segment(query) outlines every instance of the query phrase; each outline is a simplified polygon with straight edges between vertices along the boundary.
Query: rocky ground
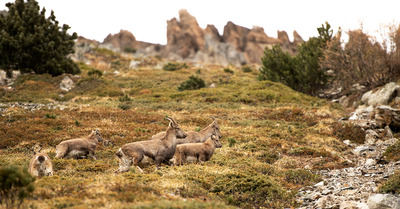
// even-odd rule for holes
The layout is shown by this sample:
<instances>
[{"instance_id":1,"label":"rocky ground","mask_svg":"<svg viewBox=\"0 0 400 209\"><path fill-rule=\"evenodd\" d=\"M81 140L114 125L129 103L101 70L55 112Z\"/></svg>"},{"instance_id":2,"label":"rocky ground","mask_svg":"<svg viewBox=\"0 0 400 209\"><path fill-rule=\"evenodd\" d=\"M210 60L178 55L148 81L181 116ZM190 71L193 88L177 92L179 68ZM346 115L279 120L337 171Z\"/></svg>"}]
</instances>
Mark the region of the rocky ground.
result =
<instances>
[{"instance_id":1,"label":"rocky ground","mask_svg":"<svg viewBox=\"0 0 400 209\"><path fill-rule=\"evenodd\" d=\"M376 194L380 183L384 181L392 174L400 168L400 162L389 162L385 160L382 155L388 146L395 143L398 139L392 138L384 141L379 140L374 143L368 143L361 145L350 144L348 140L344 142L352 148L352 155L348 156L348 160L356 166L342 169L328 170L322 170L317 173L322 176L323 180L315 185L301 189L298 194L297 200L302 204L299 208L303 209L314 208L336 208L340 209L351 208L369 209L376 208L400 208L400 199L393 195Z\"/></svg>"}]
</instances>

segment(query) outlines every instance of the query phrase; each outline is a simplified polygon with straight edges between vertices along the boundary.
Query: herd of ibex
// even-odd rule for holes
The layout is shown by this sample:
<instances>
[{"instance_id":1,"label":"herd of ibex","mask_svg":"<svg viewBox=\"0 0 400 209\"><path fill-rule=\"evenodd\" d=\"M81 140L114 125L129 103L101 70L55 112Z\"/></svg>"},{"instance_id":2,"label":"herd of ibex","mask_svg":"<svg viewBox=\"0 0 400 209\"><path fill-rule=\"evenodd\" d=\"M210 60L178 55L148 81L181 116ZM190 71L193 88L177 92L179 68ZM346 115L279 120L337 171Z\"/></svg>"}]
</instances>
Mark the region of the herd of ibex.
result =
<instances>
[{"instance_id":1,"label":"herd of ibex","mask_svg":"<svg viewBox=\"0 0 400 209\"><path fill-rule=\"evenodd\" d=\"M140 166L143 162L151 159L156 165L158 170L162 163L169 165L173 164L178 165L194 160L196 163L208 161L212 156L216 148L222 147L219 140L222 136L216 118L211 116L213 122L201 131L197 132L191 131L187 133L181 129L174 119L167 117L166 118L170 122L166 132L161 132L155 135L149 141L141 141L129 143L124 145L115 153L119 161L119 167L117 172L124 172L129 171L132 165L136 167L139 172L143 172ZM98 128L89 135L85 137L63 141L56 147L56 158L74 158L72 159L91 158L96 159L95 152L98 142L104 142ZM35 152L35 156L31 159L28 170L34 176L40 177L53 175L53 171L51 159L45 153Z\"/></svg>"}]
</instances>

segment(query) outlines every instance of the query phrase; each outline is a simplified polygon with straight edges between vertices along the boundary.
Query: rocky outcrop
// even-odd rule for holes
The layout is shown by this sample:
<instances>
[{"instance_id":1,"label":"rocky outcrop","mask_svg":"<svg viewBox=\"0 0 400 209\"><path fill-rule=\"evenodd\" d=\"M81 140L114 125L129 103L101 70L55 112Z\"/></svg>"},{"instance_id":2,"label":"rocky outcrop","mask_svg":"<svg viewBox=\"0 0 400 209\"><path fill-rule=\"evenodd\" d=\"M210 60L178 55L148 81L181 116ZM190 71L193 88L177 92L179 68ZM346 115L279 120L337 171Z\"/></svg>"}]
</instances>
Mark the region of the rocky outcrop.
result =
<instances>
[{"instance_id":1,"label":"rocky outcrop","mask_svg":"<svg viewBox=\"0 0 400 209\"><path fill-rule=\"evenodd\" d=\"M126 30L120 30L120 32L114 35L110 34L104 39L103 44L104 45L108 46L111 49L118 50L121 52L122 52L126 49L134 49L135 47L135 45L136 39L132 33Z\"/></svg>"},{"instance_id":2,"label":"rocky outcrop","mask_svg":"<svg viewBox=\"0 0 400 209\"><path fill-rule=\"evenodd\" d=\"M400 99L400 86L393 82L381 87L376 88L365 93L359 98L358 103L356 99L353 104L361 104L356 107L355 111L351 113L349 119L355 121L361 122L363 127L366 123L370 127L384 128L385 126L389 126L397 131L400 131L400 109L394 108L387 105L392 103L397 104Z\"/></svg>"},{"instance_id":3,"label":"rocky outcrop","mask_svg":"<svg viewBox=\"0 0 400 209\"><path fill-rule=\"evenodd\" d=\"M175 17L167 22L167 42L166 49L167 53L172 53L181 57L184 59L194 56L196 52L204 48L204 32L199 26L197 22L196 18L191 15L185 10L180 10L179 15L180 19L178 21Z\"/></svg>"},{"instance_id":4,"label":"rocky outcrop","mask_svg":"<svg viewBox=\"0 0 400 209\"><path fill-rule=\"evenodd\" d=\"M179 21L175 17L167 22L167 36L168 42L166 48L166 52L171 59L178 59L190 61L224 65L228 64L241 65L248 63L260 63L265 47L271 48L273 44L281 44L283 49L291 53L295 53L297 45L303 41L298 33L294 32L295 41L291 42L285 32L278 31L278 39L267 36L262 27L256 27L249 29L235 24L229 21L224 28L222 37L213 25L208 25L206 29L201 29L198 24L196 18L192 16L185 10L179 11Z\"/></svg>"},{"instance_id":5,"label":"rocky outcrop","mask_svg":"<svg viewBox=\"0 0 400 209\"><path fill-rule=\"evenodd\" d=\"M120 30L120 32L116 34L110 34L105 38L103 42L99 47L103 47L119 53L123 52L126 53L135 53L140 56L156 56L162 54L165 46L158 44L149 43L136 40L135 36L130 32L126 30Z\"/></svg>"},{"instance_id":6,"label":"rocky outcrop","mask_svg":"<svg viewBox=\"0 0 400 209\"><path fill-rule=\"evenodd\" d=\"M362 96L361 101L364 105L370 106L371 105L375 107L381 105L387 105L394 99L399 96L400 96L400 86L393 82L390 82L384 86L367 92Z\"/></svg>"},{"instance_id":7,"label":"rocky outcrop","mask_svg":"<svg viewBox=\"0 0 400 209\"><path fill-rule=\"evenodd\" d=\"M266 35L263 28L257 27L250 29L237 25L232 22L228 22L224 28L223 35L220 35L216 27L212 25L208 25L204 30L200 27L195 17L190 14L187 10L179 10L179 19L173 18L167 21L167 45L154 44L137 41L133 34L126 30L122 30L118 33L113 35L109 34L104 40L100 47L105 47L117 52L134 51L137 56L158 56L170 60L190 62L206 64L232 65L241 65L253 63L261 64L261 59L265 47L271 48L275 44L281 44L284 50L292 53L296 53L296 46L302 42L303 40L298 33L294 30L294 41L291 43L285 31L278 31L278 38L273 38Z\"/></svg>"}]
</instances>

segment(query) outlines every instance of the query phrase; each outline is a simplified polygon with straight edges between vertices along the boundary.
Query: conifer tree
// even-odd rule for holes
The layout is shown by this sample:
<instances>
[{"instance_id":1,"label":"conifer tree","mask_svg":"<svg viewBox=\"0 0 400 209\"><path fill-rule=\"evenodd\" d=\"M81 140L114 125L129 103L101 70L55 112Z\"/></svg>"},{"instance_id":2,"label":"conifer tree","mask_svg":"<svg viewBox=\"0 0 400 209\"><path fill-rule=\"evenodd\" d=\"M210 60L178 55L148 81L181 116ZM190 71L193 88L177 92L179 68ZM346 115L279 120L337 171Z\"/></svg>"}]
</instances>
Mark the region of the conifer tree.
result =
<instances>
[{"instance_id":1,"label":"conifer tree","mask_svg":"<svg viewBox=\"0 0 400 209\"><path fill-rule=\"evenodd\" d=\"M294 56L292 56L288 53L283 51L280 45L276 45L271 49L265 48L264 55L262 58L262 65L260 69L259 80L270 80L276 82L280 82L298 91L312 95L315 95L322 85L323 86L327 81L328 77L325 72L320 66L320 59L322 59L324 50L327 44L332 38L333 32L330 25L327 22L319 28L317 28L319 35L318 37L312 37L307 41L298 46L298 53Z\"/></svg>"},{"instance_id":2,"label":"conifer tree","mask_svg":"<svg viewBox=\"0 0 400 209\"><path fill-rule=\"evenodd\" d=\"M77 33L69 34L66 31L71 28L65 24L60 26L52 10L50 16L46 18L45 14L46 12L45 7L41 10L36 0L16 0L15 3L7 3L8 11L5 13L0 13L0 69L6 70L9 75L14 70L19 70L23 73L34 72L40 74L48 73L54 76L66 73L76 74L80 72L78 66L66 56L74 52L74 41L77 37Z\"/></svg>"}]
</instances>

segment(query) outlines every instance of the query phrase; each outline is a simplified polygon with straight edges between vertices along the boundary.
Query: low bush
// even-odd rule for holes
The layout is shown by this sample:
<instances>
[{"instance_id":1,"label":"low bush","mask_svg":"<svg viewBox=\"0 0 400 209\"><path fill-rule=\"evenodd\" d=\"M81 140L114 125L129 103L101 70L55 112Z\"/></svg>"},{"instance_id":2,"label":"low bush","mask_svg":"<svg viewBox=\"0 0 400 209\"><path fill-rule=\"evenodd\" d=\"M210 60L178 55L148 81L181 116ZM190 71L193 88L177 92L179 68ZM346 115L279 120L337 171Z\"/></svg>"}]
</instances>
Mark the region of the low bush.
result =
<instances>
[{"instance_id":1,"label":"low bush","mask_svg":"<svg viewBox=\"0 0 400 209\"><path fill-rule=\"evenodd\" d=\"M35 178L31 176L28 172L26 168L22 169L17 167L0 167L0 205L4 205L8 208L14 208L15 205L19 207L22 203L24 199L30 195L34 190L33 182L35 181Z\"/></svg>"},{"instance_id":2,"label":"low bush","mask_svg":"<svg viewBox=\"0 0 400 209\"><path fill-rule=\"evenodd\" d=\"M180 86L178 88L179 91L190 90L195 90L206 87L205 86L205 81L201 78L194 75L193 75L189 77L189 79L180 84Z\"/></svg>"},{"instance_id":3,"label":"low bush","mask_svg":"<svg viewBox=\"0 0 400 209\"><path fill-rule=\"evenodd\" d=\"M303 186L308 186L316 183L322 180L322 178L318 175L314 174L309 171L302 169L291 169L285 172L284 173L284 179L288 182L295 184L297 184Z\"/></svg>"},{"instance_id":4,"label":"low bush","mask_svg":"<svg viewBox=\"0 0 400 209\"><path fill-rule=\"evenodd\" d=\"M163 70L168 71L174 71L179 70L183 68L187 68L189 67L185 64L187 63L180 64L182 63L177 63L169 62L165 64L164 63Z\"/></svg>"},{"instance_id":5,"label":"low bush","mask_svg":"<svg viewBox=\"0 0 400 209\"><path fill-rule=\"evenodd\" d=\"M365 131L359 126L348 123L341 123L340 122L332 124L333 132L337 137L343 141L345 140L349 140L354 143L360 144L364 143L365 139Z\"/></svg>"},{"instance_id":6,"label":"low bush","mask_svg":"<svg viewBox=\"0 0 400 209\"><path fill-rule=\"evenodd\" d=\"M400 172L398 172L389 177L388 181L384 183L384 184L379 187L379 193L387 193L396 194L400 194Z\"/></svg>"},{"instance_id":7,"label":"low bush","mask_svg":"<svg viewBox=\"0 0 400 209\"><path fill-rule=\"evenodd\" d=\"M387 148L383 154L388 160L396 161L400 160L400 154L399 156L400 150L400 143L399 141L397 142L393 145L391 145Z\"/></svg>"},{"instance_id":8,"label":"low bush","mask_svg":"<svg viewBox=\"0 0 400 209\"><path fill-rule=\"evenodd\" d=\"M234 74L234 71L229 68L224 68L224 72L232 74Z\"/></svg>"},{"instance_id":9,"label":"low bush","mask_svg":"<svg viewBox=\"0 0 400 209\"><path fill-rule=\"evenodd\" d=\"M98 77L101 77L103 74L103 72L97 69L90 69L92 70L88 71L87 75L88 73L88 76Z\"/></svg>"}]
</instances>

